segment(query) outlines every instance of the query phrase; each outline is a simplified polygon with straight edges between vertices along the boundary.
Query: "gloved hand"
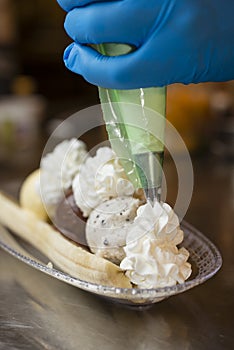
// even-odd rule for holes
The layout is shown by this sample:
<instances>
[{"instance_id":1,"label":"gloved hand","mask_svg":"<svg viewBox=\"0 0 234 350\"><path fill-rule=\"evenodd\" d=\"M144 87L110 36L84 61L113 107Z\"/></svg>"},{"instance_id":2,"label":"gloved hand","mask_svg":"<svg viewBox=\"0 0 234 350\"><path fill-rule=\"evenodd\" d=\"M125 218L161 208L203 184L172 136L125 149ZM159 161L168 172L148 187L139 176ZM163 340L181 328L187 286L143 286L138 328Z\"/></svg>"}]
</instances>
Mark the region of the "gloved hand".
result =
<instances>
[{"instance_id":1,"label":"gloved hand","mask_svg":"<svg viewBox=\"0 0 234 350\"><path fill-rule=\"evenodd\" d=\"M209 81L222 81L234 79L234 0L228 0L108 0L58 0L59 4L68 12L65 21L65 28L68 34L74 41L65 51L64 56L65 65L72 71L82 75L86 80L93 84L108 88L123 89L168 85L177 82L186 83L195 83ZM135 50L129 54L112 57L103 56L86 44L99 44L100 43L127 43L134 46Z\"/></svg>"}]
</instances>

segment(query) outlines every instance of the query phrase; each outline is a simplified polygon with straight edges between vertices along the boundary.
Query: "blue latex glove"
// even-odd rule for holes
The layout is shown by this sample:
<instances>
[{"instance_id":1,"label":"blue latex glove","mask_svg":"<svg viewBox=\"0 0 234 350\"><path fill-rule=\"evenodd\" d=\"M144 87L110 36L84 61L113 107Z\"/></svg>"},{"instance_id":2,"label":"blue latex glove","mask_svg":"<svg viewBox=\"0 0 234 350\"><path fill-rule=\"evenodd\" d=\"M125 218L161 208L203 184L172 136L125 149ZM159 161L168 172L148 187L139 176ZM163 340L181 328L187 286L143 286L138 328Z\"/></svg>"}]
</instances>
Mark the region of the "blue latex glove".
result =
<instances>
[{"instance_id":1,"label":"blue latex glove","mask_svg":"<svg viewBox=\"0 0 234 350\"><path fill-rule=\"evenodd\" d=\"M188 84L209 81L222 81L234 79L234 0L116 0L111 1L99 0L58 0L59 4L68 12L65 22L65 28L68 34L74 41L65 51L64 56L65 65L72 71L82 75L86 80L93 84L108 88L125 89L156 86L163 86L178 82ZM135 51L125 55L110 57L102 55L86 44L108 43L127 43L135 47Z\"/></svg>"}]
</instances>

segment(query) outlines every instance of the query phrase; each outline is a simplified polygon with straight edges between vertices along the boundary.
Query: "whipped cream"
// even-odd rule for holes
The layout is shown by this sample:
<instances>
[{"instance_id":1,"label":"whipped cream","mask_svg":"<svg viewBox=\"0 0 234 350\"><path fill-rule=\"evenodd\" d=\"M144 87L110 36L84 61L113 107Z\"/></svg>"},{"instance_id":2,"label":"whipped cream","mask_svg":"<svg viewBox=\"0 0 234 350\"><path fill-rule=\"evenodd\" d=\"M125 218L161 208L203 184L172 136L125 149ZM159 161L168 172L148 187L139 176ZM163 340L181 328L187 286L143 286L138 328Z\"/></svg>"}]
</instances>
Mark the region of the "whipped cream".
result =
<instances>
[{"instance_id":1,"label":"whipped cream","mask_svg":"<svg viewBox=\"0 0 234 350\"><path fill-rule=\"evenodd\" d=\"M85 163L81 165L80 172L74 179L72 185L74 197L76 204L81 210L84 217L88 217L92 210L98 206L101 203L112 198L120 196L132 196L134 192L134 188L130 181L128 180L123 168L112 149L108 147L103 147L98 149L96 155L87 159Z\"/></svg>"},{"instance_id":2,"label":"whipped cream","mask_svg":"<svg viewBox=\"0 0 234 350\"><path fill-rule=\"evenodd\" d=\"M71 187L73 179L80 169L80 167L84 160L88 155L85 144L81 141L74 138L73 139L64 141L59 144L54 148L53 152L49 153L42 159L41 164L41 176L40 180L41 184L41 195L45 205L50 215L53 215L55 207L63 197L65 192Z\"/></svg>"},{"instance_id":3,"label":"whipped cream","mask_svg":"<svg viewBox=\"0 0 234 350\"><path fill-rule=\"evenodd\" d=\"M138 208L136 217L130 229L126 239L126 245L124 249L126 256L122 261L120 265L121 269L125 271L131 282L141 288L157 288L175 285L177 283L182 283L191 275L191 266L187 261L190 253L184 248L178 249L177 245L183 241L183 231L180 229L179 220L177 216L169 205L165 203L161 204L156 202L153 208L149 202Z\"/></svg>"}]
</instances>

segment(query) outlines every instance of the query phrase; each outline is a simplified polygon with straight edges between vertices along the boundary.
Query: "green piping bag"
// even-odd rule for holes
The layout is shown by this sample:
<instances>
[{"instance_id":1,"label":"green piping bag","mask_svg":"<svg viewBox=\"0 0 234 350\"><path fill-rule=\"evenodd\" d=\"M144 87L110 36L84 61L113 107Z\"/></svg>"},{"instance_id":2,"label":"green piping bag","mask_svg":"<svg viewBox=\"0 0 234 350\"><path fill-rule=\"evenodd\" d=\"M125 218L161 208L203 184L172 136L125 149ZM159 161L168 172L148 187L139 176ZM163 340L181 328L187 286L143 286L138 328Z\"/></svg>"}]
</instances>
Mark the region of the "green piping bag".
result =
<instances>
[{"instance_id":1,"label":"green piping bag","mask_svg":"<svg viewBox=\"0 0 234 350\"><path fill-rule=\"evenodd\" d=\"M99 94L104 118L108 135L111 145L121 162L129 179L133 184L135 188L143 188L147 199L152 203L156 200L160 201L162 177L162 172L164 148L166 93L166 88L152 88L128 90L121 90L107 89L99 87ZM129 46L124 44L104 44L96 46L99 52L108 56L114 56L128 53L133 49Z\"/></svg>"}]
</instances>

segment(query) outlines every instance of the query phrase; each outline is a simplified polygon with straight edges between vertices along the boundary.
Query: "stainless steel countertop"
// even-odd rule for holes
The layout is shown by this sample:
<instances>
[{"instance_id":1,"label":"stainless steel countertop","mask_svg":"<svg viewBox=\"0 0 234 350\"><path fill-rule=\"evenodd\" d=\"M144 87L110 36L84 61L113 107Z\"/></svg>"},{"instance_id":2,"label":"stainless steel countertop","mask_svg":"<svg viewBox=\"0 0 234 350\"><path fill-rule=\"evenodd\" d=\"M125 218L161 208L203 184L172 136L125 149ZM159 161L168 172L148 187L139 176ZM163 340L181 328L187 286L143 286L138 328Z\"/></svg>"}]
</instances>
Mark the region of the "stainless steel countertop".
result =
<instances>
[{"instance_id":1,"label":"stainless steel countertop","mask_svg":"<svg viewBox=\"0 0 234 350\"><path fill-rule=\"evenodd\" d=\"M210 238L219 248L223 257L223 265L219 273L206 283L182 294L175 296L156 304L150 309L143 311L136 311L112 304L96 296L67 285L25 265L3 251L0 251L0 350L26 350L49 349L64 350L83 349L87 350L98 349L130 349L139 350L152 349L167 350L172 349L215 350L234 349L233 315L234 311L234 238L233 216L234 212L234 172L233 165L224 161L208 158L194 158L195 185L193 198L186 219ZM15 175L8 170L1 169L0 174L1 188L12 193L16 193L24 170ZM174 180L172 175L170 188Z\"/></svg>"}]
</instances>

